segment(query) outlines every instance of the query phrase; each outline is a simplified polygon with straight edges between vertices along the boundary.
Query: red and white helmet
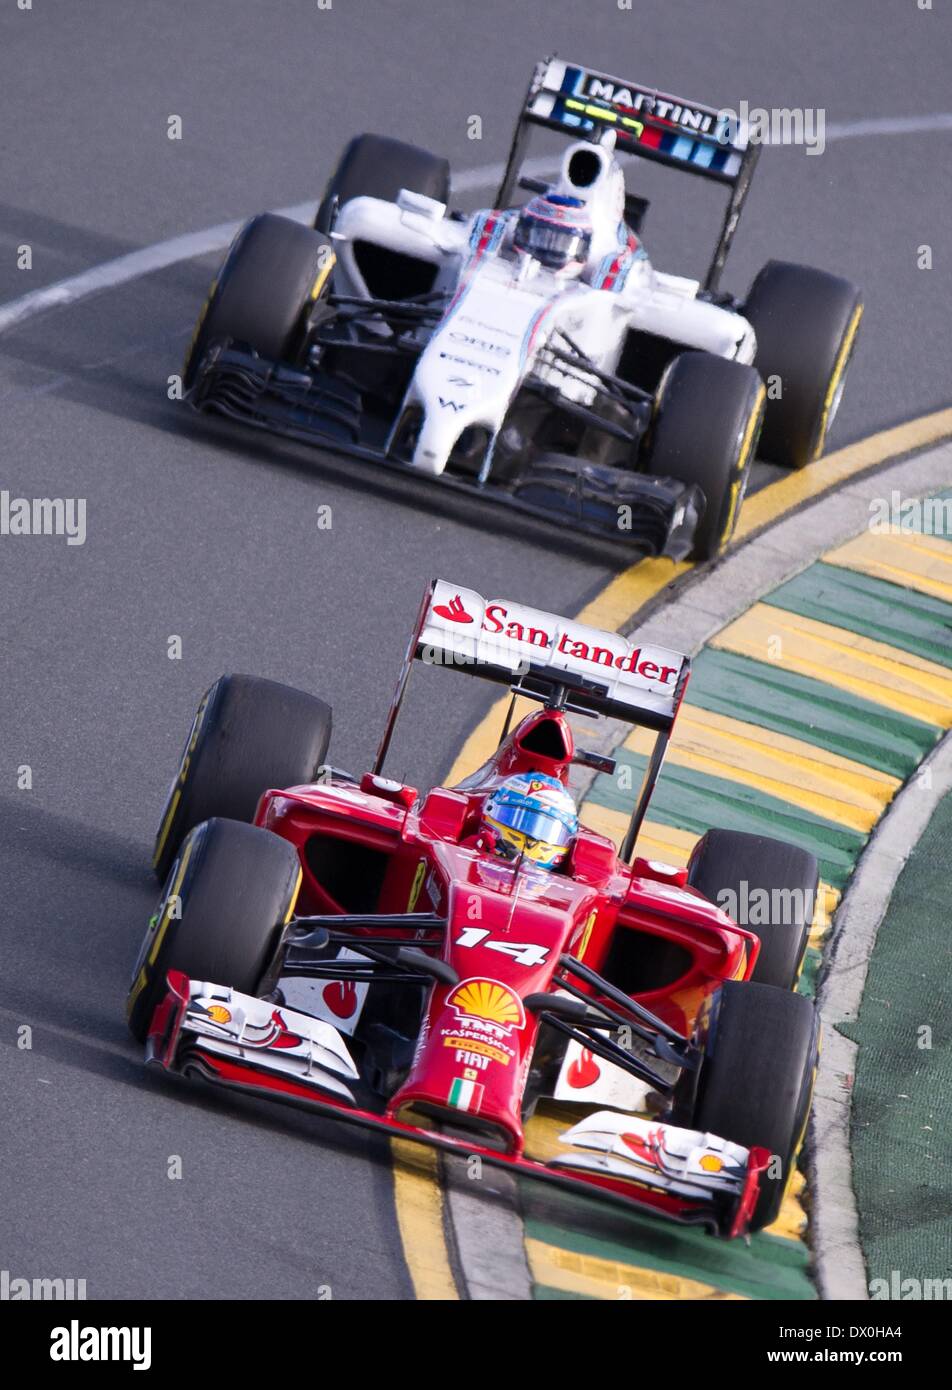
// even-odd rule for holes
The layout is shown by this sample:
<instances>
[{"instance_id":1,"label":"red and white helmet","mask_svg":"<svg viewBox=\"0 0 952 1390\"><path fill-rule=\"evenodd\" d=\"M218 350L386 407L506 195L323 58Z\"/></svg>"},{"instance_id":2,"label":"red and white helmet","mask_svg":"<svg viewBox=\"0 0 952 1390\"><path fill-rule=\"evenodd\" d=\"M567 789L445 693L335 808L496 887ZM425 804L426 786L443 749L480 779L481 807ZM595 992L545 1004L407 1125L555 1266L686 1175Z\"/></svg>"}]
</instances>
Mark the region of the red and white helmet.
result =
<instances>
[{"instance_id":1,"label":"red and white helmet","mask_svg":"<svg viewBox=\"0 0 952 1390\"><path fill-rule=\"evenodd\" d=\"M513 242L516 249L534 258L548 269L558 273L585 265L589 257L592 237L592 223L586 203L579 197L555 193L534 196L520 212L515 227Z\"/></svg>"}]
</instances>

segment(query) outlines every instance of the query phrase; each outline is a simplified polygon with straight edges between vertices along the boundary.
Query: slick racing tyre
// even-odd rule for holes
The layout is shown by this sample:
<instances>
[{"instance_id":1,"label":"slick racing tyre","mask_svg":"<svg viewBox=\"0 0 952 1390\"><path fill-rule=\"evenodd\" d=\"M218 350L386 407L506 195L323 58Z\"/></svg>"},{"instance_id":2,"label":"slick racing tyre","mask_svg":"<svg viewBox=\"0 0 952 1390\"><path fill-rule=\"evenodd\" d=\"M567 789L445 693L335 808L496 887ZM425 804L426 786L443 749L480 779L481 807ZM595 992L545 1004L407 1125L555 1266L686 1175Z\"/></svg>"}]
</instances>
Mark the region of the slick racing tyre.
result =
<instances>
[{"instance_id":1,"label":"slick racing tyre","mask_svg":"<svg viewBox=\"0 0 952 1390\"><path fill-rule=\"evenodd\" d=\"M771 260L754 279L743 313L755 330L757 342L756 366L769 389L760 450L763 459L791 468L800 468L822 456L828 432L839 406L863 311L862 297L858 288L845 279L813 268ZM774 382L781 393L774 395Z\"/></svg>"},{"instance_id":2,"label":"slick racing tyre","mask_svg":"<svg viewBox=\"0 0 952 1390\"><path fill-rule=\"evenodd\" d=\"M759 936L761 947L751 980L788 989L796 987L814 911L819 878L817 858L797 846L759 835L720 829L709 830L694 847L688 867L688 884L727 912L739 925Z\"/></svg>"},{"instance_id":3,"label":"slick racing tyre","mask_svg":"<svg viewBox=\"0 0 952 1390\"><path fill-rule=\"evenodd\" d=\"M763 384L755 368L706 353L689 351L680 355L667 366L656 393L653 414L646 441L645 471L655 476L672 478L700 487L706 503L695 535L693 555L696 560L710 560L721 554L733 534L757 445L763 418L765 393Z\"/></svg>"},{"instance_id":4,"label":"slick racing tyre","mask_svg":"<svg viewBox=\"0 0 952 1390\"><path fill-rule=\"evenodd\" d=\"M186 834L192 827L213 816L252 822L259 798L266 789L311 783L325 759L330 738L332 718L330 706L313 696L278 683L250 675L224 675L208 690L200 703L175 778L170 789L155 842L153 868L163 882Z\"/></svg>"},{"instance_id":5,"label":"slick racing tyre","mask_svg":"<svg viewBox=\"0 0 952 1390\"><path fill-rule=\"evenodd\" d=\"M339 207L354 197L369 196L394 202L401 188L447 203L449 198L450 169L448 161L425 150L389 137L373 134L363 134L355 137L348 143L326 187L313 226L320 232L329 234Z\"/></svg>"},{"instance_id":6,"label":"slick racing tyre","mask_svg":"<svg viewBox=\"0 0 952 1390\"><path fill-rule=\"evenodd\" d=\"M158 908L150 922L137 960L127 1004L128 1025L136 1038L144 1042L155 1008L164 994L168 970L179 970L193 979L215 982L253 995L273 953L278 932L291 916L302 875L295 847L269 831L228 820L211 819L190 831L173 861Z\"/></svg>"},{"instance_id":7,"label":"slick racing tyre","mask_svg":"<svg viewBox=\"0 0 952 1390\"><path fill-rule=\"evenodd\" d=\"M196 326L185 360L182 381L187 391L194 383L199 364L212 344L230 339L248 346L269 362L295 362L301 353L308 310L327 292L336 259L330 239L308 227L270 212L251 218L237 234L210 289Z\"/></svg>"},{"instance_id":8,"label":"slick racing tyre","mask_svg":"<svg viewBox=\"0 0 952 1390\"><path fill-rule=\"evenodd\" d=\"M715 994L697 1035L704 1048L691 1125L694 1129L715 1134L747 1147L762 1146L768 1150L773 1161L761 1180L761 1189L751 1225L757 1231L776 1220L793 1171L809 1113L819 1048L819 1021L813 1002L801 995L763 984L728 982Z\"/></svg>"}]
</instances>

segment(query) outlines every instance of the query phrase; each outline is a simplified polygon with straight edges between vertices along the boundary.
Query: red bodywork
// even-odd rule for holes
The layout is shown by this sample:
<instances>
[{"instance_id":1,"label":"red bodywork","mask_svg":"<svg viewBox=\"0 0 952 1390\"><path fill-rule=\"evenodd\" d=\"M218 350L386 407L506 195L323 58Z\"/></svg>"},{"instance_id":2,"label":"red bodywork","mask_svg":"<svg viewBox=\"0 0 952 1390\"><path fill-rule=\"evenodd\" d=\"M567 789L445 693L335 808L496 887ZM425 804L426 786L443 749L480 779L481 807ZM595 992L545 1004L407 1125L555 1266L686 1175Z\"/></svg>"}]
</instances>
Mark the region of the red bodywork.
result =
<instances>
[{"instance_id":1,"label":"red bodywork","mask_svg":"<svg viewBox=\"0 0 952 1390\"><path fill-rule=\"evenodd\" d=\"M651 1090L670 1117L694 1113L693 1091L704 1048L704 1004L725 981L750 979L760 941L687 885L687 871L636 857L637 838L687 684L691 662L675 652L436 580L428 584L399 675L373 771L356 780L325 767L319 782L262 792L254 823L295 845L302 871L294 921L286 924L254 997L172 971L148 1032L147 1057L164 1068L316 1108L366 1126L485 1160L532 1177L652 1208L672 1218L737 1236L747 1230L769 1153L644 1115ZM519 773L545 773L568 785L572 764L610 774L615 760L576 748L567 712L621 719L656 735L621 846L582 826L557 870L501 857L482 825L486 797L503 779ZM426 794L381 775L414 661L457 666L503 685L519 695L543 705L504 736L490 761L456 787ZM555 1152L527 1152L524 1121L537 1103L556 1097L572 1116Z\"/></svg>"},{"instance_id":2,"label":"red bodywork","mask_svg":"<svg viewBox=\"0 0 952 1390\"><path fill-rule=\"evenodd\" d=\"M636 858L631 867L620 860L611 840L582 828L565 865L555 873L515 864L487 852L479 843L480 809L489 788L513 772L536 770L567 779L574 751L571 730L563 713L546 709L527 716L465 789L433 789L422 801L414 789L368 775L359 783L331 782L264 793L255 821L296 845L304 872L297 914L434 912L448 921L443 956L459 975L459 986L433 986L411 1071L386 1108L389 1119L427 1124L434 1115L461 1118L449 1099L455 1081L479 1079L468 1121L495 1147L516 1156L523 1151L522 1096L539 1026L525 997L548 991L562 952L575 956L680 1032L689 1035L703 1001L724 981L750 978L760 942L685 884L686 872ZM357 883L359 903L335 897L320 867L338 860L350 867L337 875L349 895ZM541 744L562 749L556 758L535 752Z\"/></svg>"}]
</instances>

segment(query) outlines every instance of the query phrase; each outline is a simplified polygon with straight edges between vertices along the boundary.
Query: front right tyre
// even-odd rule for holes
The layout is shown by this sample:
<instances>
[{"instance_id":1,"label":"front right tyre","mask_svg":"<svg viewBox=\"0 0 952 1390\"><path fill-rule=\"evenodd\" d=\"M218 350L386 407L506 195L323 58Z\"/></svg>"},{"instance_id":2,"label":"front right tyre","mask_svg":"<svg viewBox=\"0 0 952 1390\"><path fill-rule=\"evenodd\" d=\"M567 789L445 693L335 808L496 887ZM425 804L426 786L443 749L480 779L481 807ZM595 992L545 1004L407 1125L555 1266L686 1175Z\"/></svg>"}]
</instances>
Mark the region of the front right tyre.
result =
<instances>
[{"instance_id":1,"label":"front right tyre","mask_svg":"<svg viewBox=\"0 0 952 1390\"><path fill-rule=\"evenodd\" d=\"M301 880L300 865L295 847L269 830L215 817L190 830L173 861L156 911L151 920L137 958L127 1002L127 1016L131 1033L141 1042L145 1040L156 1007L165 993L168 971L177 969L193 979L214 982L253 996L274 952L280 930L292 914Z\"/></svg>"},{"instance_id":2,"label":"front right tyre","mask_svg":"<svg viewBox=\"0 0 952 1390\"><path fill-rule=\"evenodd\" d=\"M202 359L215 343L232 340L249 346L266 361L295 363L302 353L309 310L328 293L336 257L330 239L311 228L276 214L267 213L251 218L236 235L212 285L198 319L183 367L183 385L187 391L193 386Z\"/></svg>"}]
</instances>

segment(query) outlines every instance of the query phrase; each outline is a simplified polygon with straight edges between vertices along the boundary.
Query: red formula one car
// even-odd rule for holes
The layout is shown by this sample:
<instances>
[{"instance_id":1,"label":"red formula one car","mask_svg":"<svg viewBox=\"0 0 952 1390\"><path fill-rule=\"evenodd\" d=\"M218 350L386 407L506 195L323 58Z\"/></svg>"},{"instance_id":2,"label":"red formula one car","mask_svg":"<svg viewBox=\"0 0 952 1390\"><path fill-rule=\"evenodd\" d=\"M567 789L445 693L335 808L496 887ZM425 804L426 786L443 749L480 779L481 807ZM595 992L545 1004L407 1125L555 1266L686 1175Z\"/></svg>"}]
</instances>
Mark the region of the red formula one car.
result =
<instances>
[{"instance_id":1,"label":"red formula one car","mask_svg":"<svg viewBox=\"0 0 952 1390\"><path fill-rule=\"evenodd\" d=\"M819 1029L813 1003L794 992L818 878L813 856L770 839L715 830L702 837L686 870L635 857L635 844L689 675L687 657L439 581L428 586L402 669L374 769L358 779L325 764L331 710L312 696L250 676L222 677L201 701L158 833L154 866L166 885L136 963L128 1004L129 1023L151 1062L165 1069L291 1102L559 1184L732 1236L767 1225L778 1212L809 1111ZM496 753L457 787L419 791L383 775L384 760L415 659L476 673L510 686L514 695ZM552 855L517 811L502 825L501 793L515 782L551 806L562 803L573 763L611 776L614 760L576 747L569 715L618 717L657 735L622 847L558 811L545 812L563 840ZM754 930L742 928L711 900L727 892L748 903L759 889L784 908ZM534 1156L525 1139L530 1117L548 1107L569 1115L552 1151ZM510 729L517 696L540 705Z\"/></svg>"}]
</instances>

